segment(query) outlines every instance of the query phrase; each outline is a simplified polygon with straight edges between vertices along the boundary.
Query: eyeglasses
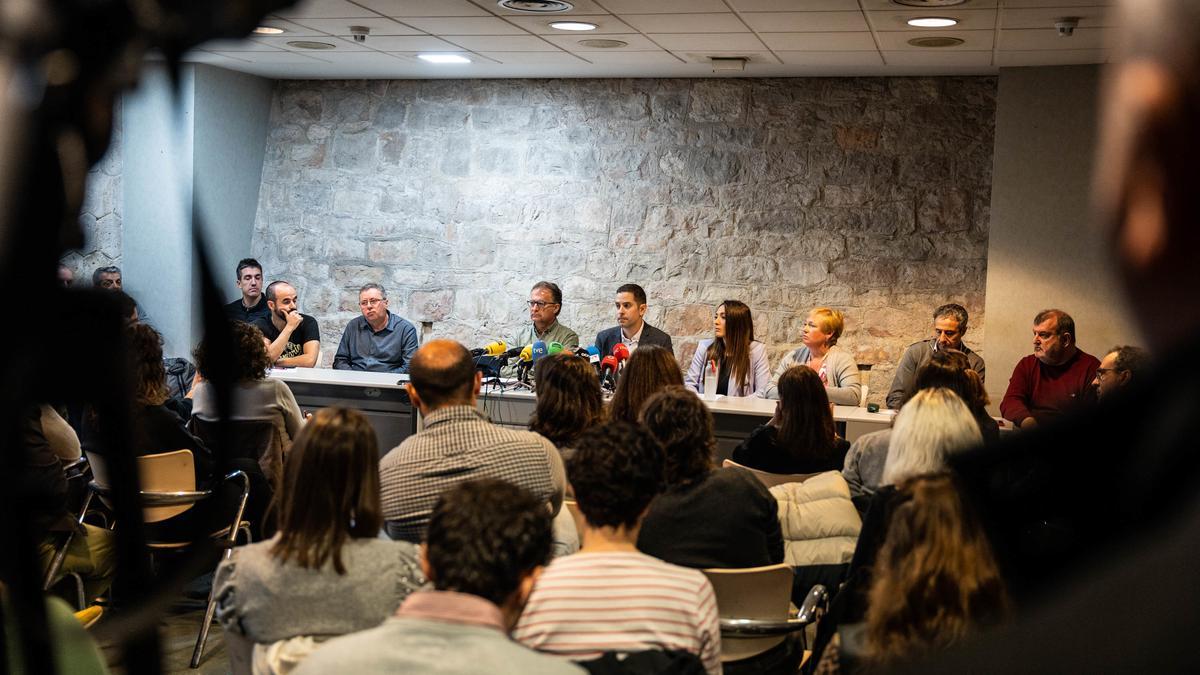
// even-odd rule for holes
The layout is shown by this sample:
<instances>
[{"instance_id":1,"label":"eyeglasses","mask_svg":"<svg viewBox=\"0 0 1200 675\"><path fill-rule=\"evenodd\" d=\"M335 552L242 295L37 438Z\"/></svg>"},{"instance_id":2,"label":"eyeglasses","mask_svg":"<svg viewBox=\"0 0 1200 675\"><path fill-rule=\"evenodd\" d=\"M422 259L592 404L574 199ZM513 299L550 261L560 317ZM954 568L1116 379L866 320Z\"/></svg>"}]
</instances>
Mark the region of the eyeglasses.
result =
<instances>
[{"instance_id":1,"label":"eyeglasses","mask_svg":"<svg viewBox=\"0 0 1200 675\"><path fill-rule=\"evenodd\" d=\"M363 300L359 302L360 307L372 307L378 304L386 301L386 299L379 299L373 298L371 299Z\"/></svg>"},{"instance_id":2,"label":"eyeglasses","mask_svg":"<svg viewBox=\"0 0 1200 675\"><path fill-rule=\"evenodd\" d=\"M1096 372L1098 377L1102 378L1103 377L1110 373L1117 372L1121 370L1117 368L1098 368Z\"/></svg>"},{"instance_id":3,"label":"eyeglasses","mask_svg":"<svg viewBox=\"0 0 1200 675\"><path fill-rule=\"evenodd\" d=\"M554 305L560 303L549 302L537 300L529 300L528 304L530 308L536 308L541 309L549 305Z\"/></svg>"}]
</instances>

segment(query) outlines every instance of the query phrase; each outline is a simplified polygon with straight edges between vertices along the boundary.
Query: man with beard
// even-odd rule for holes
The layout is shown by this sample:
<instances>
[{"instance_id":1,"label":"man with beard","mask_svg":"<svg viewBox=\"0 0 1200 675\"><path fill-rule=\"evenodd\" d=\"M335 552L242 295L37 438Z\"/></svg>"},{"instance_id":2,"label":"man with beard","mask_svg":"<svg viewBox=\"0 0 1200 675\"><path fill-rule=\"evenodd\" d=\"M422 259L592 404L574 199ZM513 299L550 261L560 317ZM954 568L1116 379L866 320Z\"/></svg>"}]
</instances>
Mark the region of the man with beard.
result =
<instances>
[{"instance_id":1,"label":"man with beard","mask_svg":"<svg viewBox=\"0 0 1200 675\"><path fill-rule=\"evenodd\" d=\"M314 317L298 312L298 291L287 281L276 281L267 286L265 294L269 315L258 319L254 322L266 338L268 355L276 367L316 367L320 345L320 336L318 322Z\"/></svg>"}]
</instances>

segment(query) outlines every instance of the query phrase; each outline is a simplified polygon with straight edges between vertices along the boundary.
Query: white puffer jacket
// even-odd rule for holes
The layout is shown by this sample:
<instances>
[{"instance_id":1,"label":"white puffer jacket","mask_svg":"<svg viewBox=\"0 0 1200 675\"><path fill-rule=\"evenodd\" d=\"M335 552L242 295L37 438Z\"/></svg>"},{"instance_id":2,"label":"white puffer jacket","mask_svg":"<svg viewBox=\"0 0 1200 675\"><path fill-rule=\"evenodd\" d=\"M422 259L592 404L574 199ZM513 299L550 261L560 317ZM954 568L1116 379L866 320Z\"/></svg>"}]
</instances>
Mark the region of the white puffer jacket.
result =
<instances>
[{"instance_id":1,"label":"white puffer jacket","mask_svg":"<svg viewBox=\"0 0 1200 675\"><path fill-rule=\"evenodd\" d=\"M778 513L785 544L785 563L794 567L811 565L848 563L853 556L861 526L861 520L851 500L848 484L838 471L829 471L815 476L801 483L787 483L773 487L770 491L778 501Z\"/></svg>"}]
</instances>

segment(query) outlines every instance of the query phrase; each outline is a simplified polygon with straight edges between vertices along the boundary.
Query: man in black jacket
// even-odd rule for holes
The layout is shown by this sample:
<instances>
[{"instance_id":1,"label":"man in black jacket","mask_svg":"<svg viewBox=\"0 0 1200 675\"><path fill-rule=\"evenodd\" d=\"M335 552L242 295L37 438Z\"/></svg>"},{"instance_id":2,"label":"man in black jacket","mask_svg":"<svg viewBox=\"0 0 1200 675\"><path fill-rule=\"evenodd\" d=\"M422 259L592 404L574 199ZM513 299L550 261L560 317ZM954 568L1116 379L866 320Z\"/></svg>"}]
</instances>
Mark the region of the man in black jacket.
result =
<instances>
[{"instance_id":1,"label":"man in black jacket","mask_svg":"<svg viewBox=\"0 0 1200 675\"><path fill-rule=\"evenodd\" d=\"M659 345L674 353L671 337L661 330L646 323L644 319L648 307L646 291L637 284L624 284L617 289L615 300L618 326L604 330L597 334L595 343L602 357L611 354L615 344L623 343L632 351L641 345Z\"/></svg>"}]
</instances>

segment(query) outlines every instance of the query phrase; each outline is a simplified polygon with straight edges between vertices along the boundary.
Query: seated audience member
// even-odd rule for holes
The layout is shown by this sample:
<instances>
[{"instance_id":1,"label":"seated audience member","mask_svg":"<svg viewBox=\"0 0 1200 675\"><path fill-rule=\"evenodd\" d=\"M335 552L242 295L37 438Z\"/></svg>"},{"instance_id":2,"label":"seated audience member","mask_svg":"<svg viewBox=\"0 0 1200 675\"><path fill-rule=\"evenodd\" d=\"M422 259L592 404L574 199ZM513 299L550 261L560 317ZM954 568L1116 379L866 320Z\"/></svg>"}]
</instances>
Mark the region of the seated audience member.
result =
<instances>
[{"instance_id":1,"label":"seated audience member","mask_svg":"<svg viewBox=\"0 0 1200 675\"><path fill-rule=\"evenodd\" d=\"M672 353L663 347L648 344L633 353L629 358L618 381L614 394L609 404L609 419L636 422L642 405L651 396L669 386L683 386L683 379L679 366Z\"/></svg>"},{"instance_id":2,"label":"seated audience member","mask_svg":"<svg viewBox=\"0 0 1200 675\"><path fill-rule=\"evenodd\" d=\"M685 386L699 393L705 393L704 384L706 372L716 376L716 391L706 393L731 396L749 396L762 391L769 385L770 375L765 345L755 340L752 315L748 306L738 300L727 300L717 307L714 317L714 339L701 340L696 349L685 378Z\"/></svg>"},{"instance_id":3,"label":"seated audience member","mask_svg":"<svg viewBox=\"0 0 1200 675\"><path fill-rule=\"evenodd\" d=\"M585 359L563 352L540 359L536 373L536 404L528 429L543 436L556 446L565 458L579 435L605 419L605 414L599 380L594 367Z\"/></svg>"},{"instance_id":4,"label":"seated audience member","mask_svg":"<svg viewBox=\"0 0 1200 675\"><path fill-rule=\"evenodd\" d=\"M360 288L359 303L362 315L350 321L346 327L334 358L333 367L337 369L379 372L407 373L412 356L418 346L418 334L412 323L389 311L386 290L380 284L370 283Z\"/></svg>"},{"instance_id":5,"label":"seated audience member","mask_svg":"<svg viewBox=\"0 0 1200 675\"><path fill-rule=\"evenodd\" d=\"M393 616L377 627L330 640L310 655L294 673L300 675L342 672L363 675L378 673L443 673L449 675L471 675L482 672L497 675L545 675L585 673L571 664L531 651L508 638L540 571L549 558L551 546L550 516L541 499L507 482L485 478L449 487L439 498L429 518L428 534L419 557L422 569L434 588L410 594Z\"/></svg>"},{"instance_id":6,"label":"seated audience member","mask_svg":"<svg viewBox=\"0 0 1200 675\"><path fill-rule=\"evenodd\" d=\"M75 279L74 271L67 265L59 263L57 269L57 279L60 286L64 288L70 288L73 286Z\"/></svg>"},{"instance_id":7,"label":"seated audience member","mask_svg":"<svg viewBox=\"0 0 1200 675\"><path fill-rule=\"evenodd\" d=\"M262 289L263 276L261 263L252 258L245 258L240 260L236 268L236 284L241 294L240 298L231 302L224 306L225 313L229 320L253 323L259 319L268 319L270 314L269 308L263 298Z\"/></svg>"},{"instance_id":8,"label":"seated audience member","mask_svg":"<svg viewBox=\"0 0 1200 675\"><path fill-rule=\"evenodd\" d=\"M79 459L81 455L81 444L76 432L55 408L47 404L42 404L39 408L39 420L42 433L45 437L52 452L64 462L69 462Z\"/></svg>"},{"instance_id":9,"label":"seated audience member","mask_svg":"<svg viewBox=\"0 0 1200 675\"><path fill-rule=\"evenodd\" d=\"M314 317L298 312L298 296L295 288L285 281L274 281L266 287L265 296L269 314L255 320L254 324L263 334L267 343L267 352L271 364L278 367L316 367L320 348L320 333L317 321Z\"/></svg>"},{"instance_id":10,"label":"seated audience member","mask_svg":"<svg viewBox=\"0 0 1200 675\"><path fill-rule=\"evenodd\" d=\"M504 428L493 424L478 410L476 402L482 380L469 353L461 344L450 340L431 340L417 350L410 367L410 381L406 386L407 393L425 421L423 429L386 454L380 462L383 513L390 537L415 542L421 541L437 498L448 488L463 482L480 478L500 478L526 489L550 505L552 515L558 513L564 496L565 476L561 457L552 443L536 433Z\"/></svg>"},{"instance_id":11,"label":"seated audience member","mask_svg":"<svg viewBox=\"0 0 1200 675\"><path fill-rule=\"evenodd\" d=\"M741 568L775 564L783 561L783 543L776 503L762 483L746 471L734 469L715 469L713 463L716 447L712 416L707 407L695 394L680 386L672 386L651 397L642 409L640 420L662 446L664 455L664 491L652 504L642 524L637 542L640 551L672 563L695 568Z\"/></svg>"},{"instance_id":12,"label":"seated audience member","mask_svg":"<svg viewBox=\"0 0 1200 675\"><path fill-rule=\"evenodd\" d=\"M972 376L967 357L957 350L940 350L919 370L915 379L915 392L931 389L944 388L954 392L968 407L978 427L984 441L993 442L999 438L999 424L986 412L987 398L980 382ZM865 434L854 442L846 456L843 468L843 473L855 497L873 494L882 483L882 474L892 434L891 428Z\"/></svg>"},{"instance_id":13,"label":"seated audience member","mask_svg":"<svg viewBox=\"0 0 1200 675\"><path fill-rule=\"evenodd\" d=\"M233 548L231 557L219 566L214 582L218 604L217 617L227 631L256 644L254 651L255 672L288 672L324 639L375 627L394 613L404 599L424 583L414 544L377 538L382 524L379 496L378 452L375 432L361 413L341 408L328 408L318 411L295 439L278 494L278 533L269 540Z\"/></svg>"},{"instance_id":14,"label":"seated audience member","mask_svg":"<svg viewBox=\"0 0 1200 675\"><path fill-rule=\"evenodd\" d=\"M234 381L231 420L264 420L273 422L279 433L280 446L273 446L258 460L264 474L276 485L283 473L283 453L299 432L304 422L303 415L291 390L283 381L267 377L266 372L270 364L260 331L252 324L232 321L229 328L233 342L229 351L233 359L230 365ZM213 360L216 350L207 336L194 352L197 368L202 380L195 388L193 399L193 415L200 420L211 421L218 419L216 392L207 375L219 366Z\"/></svg>"},{"instance_id":15,"label":"seated audience member","mask_svg":"<svg viewBox=\"0 0 1200 675\"><path fill-rule=\"evenodd\" d=\"M60 598L50 596L45 598L46 637L48 641L53 663L30 664L24 661L24 652L16 638L29 628L22 621L22 613L17 611L10 601L8 589L0 581L0 620L8 638L7 650L0 658L0 664L5 666L0 672L17 674L43 672L69 673L73 675L109 675L110 671L104 655L92 636L76 616L72 608Z\"/></svg>"},{"instance_id":16,"label":"seated audience member","mask_svg":"<svg viewBox=\"0 0 1200 675\"><path fill-rule=\"evenodd\" d=\"M849 443L837 436L832 411L824 385L816 373L806 366L800 365L787 369L779 379L778 388L779 400L773 417L768 423L760 426L733 452L732 459L742 465L768 472L786 474L808 474L841 469Z\"/></svg>"},{"instance_id":17,"label":"seated audience member","mask_svg":"<svg viewBox=\"0 0 1200 675\"><path fill-rule=\"evenodd\" d=\"M92 284L94 288L115 291L123 291L122 276L120 268L116 266L107 266L94 269L92 276ZM131 322L139 322L150 323L149 314L141 306L134 302L132 311L123 308L125 317L130 317ZM125 301L122 299L122 308L126 307Z\"/></svg>"},{"instance_id":18,"label":"seated audience member","mask_svg":"<svg viewBox=\"0 0 1200 675\"><path fill-rule=\"evenodd\" d=\"M875 577L869 592L865 631L843 632L840 647L826 651L818 672L856 672L855 664L877 668L929 656L1003 620L1008 612L1008 600L1003 581L981 523L961 497L949 473L912 477L899 484L897 499L875 567ZM854 637L861 635L865 644L856 644Z\"/></svg>"},{"instance_id":19,"label":"seated audience member","mask_svg":"<svg viewBox=\"0 0 1200 675\"><path fill-rule=\"evenodd\" d=\"M1095 392L1092 386L1100 362L1094 357L1079 350L1076 345L1075 324L1072 318L1062 310L1048 309L1040 312L1034 317L1033 336L1034 353L1021 359L1013 370L1009 385L1000 405L1002 415L1020 428L1027 429L1055 418L1068 408L1077 403L1093 400Z\"/></svg>"},{"instance_id":20,"label":"seated audience member","mask_svg":"<svg viewBox=\"0 0 1200 675\"><path fill-rule=\"evenodd\" d=\"M760 394L766 398L779 398L778 383L782 374L795 365L805 365L817 373L826 389L829 400L837 405L858 406L860 402L861 388L861 376L853 355L836 345L844 327L843 314L837 310L822 307L812 310L806 320L802 334L802 346L784 356L771 378L770 385Z\"/></svg>"},{"instance_id":21,"label":"seated audience member","mask_svg":"<svg viewBox=\"0 0 1200 675\"><path fill-rule=\"evenodd\" d=\"M663 486L664 452L652 435L641 427L622 421L593 428L580 437L567 468L585 524L581 552L553 560L538 578L514 632L514 638L528 647L576 660L593 659L608 651L629 653L650 650L681 650L700 656L708 673L720 673L720 631L715 595L703 573L673 565L639 552L634 544L651 501ZM648 595L655 599L647 606Z\"/></svg>"},{"instance_id":22,"label":"seated audience member","mask_svg":"<svg viewBox=\"0 0 1200 675\"><path fill-rule=\"evenodd\" d=\"M938 307L934 313L934 337L910 345L903 354L897 366L886 401L888 408L897 409L916 391L915 380L917 372L933 358L939 351L956 350L963 353L969 361L969 368L978 373L981 381L985 379L985 361L962 342L967 329L968 323L968 311L960 305L951 303Z\"/></svg>"},{"instance_id":23,"label":"seated audience member","mask_svg":"<svg viewBox=\"0 0 1200 675\"><path fill-rule=\"evenodd\" d=\"M636 284L624 284L617 289L614 303L617 314L617 326L604 330L597 334L595 342L601 356L609 356L617 343L624 343L633 353L641 346L657 345L673 353L672 341L669 335L644 321L648 303L646 292L642 287Z\"/></svg>"},{"instance_id":24,"label":"seated audience member","mask_svg":"<svg viewBox=\"0 0 1200 675\"><path fill-rule=\"evenodd\" d=\"M1140 348L1131 346L1116 346L1109 350L1101 361L1092 384L1095 388L1097 398L1101 399L1128 385L1141 375L1146 368L1149 358L1148 354Z\"/></svg>"},{"instance_id":25,"label":"seated audience member","mask_svg":"<svg viewBox=\"0 0 1200 675\"><path fill-rule=\"evenodd\" d=\"M111 531L87 524L79 525L67 509L68 487L60 449L54 447L53 433L44 423L46 405L28 411L21 423L21 461L31 519L30 523L38 544L38 551L43 573L48 570L57 551L70 533L74 532L55 583L67 574L78 574L84 579L86 598L92 599L103 593L110 585L116 570L115 537ZM75 458L79 456L79 441L74 440Z\"/></svg>"}]
</instances>

